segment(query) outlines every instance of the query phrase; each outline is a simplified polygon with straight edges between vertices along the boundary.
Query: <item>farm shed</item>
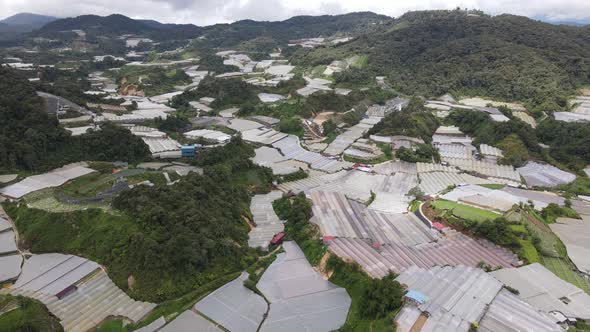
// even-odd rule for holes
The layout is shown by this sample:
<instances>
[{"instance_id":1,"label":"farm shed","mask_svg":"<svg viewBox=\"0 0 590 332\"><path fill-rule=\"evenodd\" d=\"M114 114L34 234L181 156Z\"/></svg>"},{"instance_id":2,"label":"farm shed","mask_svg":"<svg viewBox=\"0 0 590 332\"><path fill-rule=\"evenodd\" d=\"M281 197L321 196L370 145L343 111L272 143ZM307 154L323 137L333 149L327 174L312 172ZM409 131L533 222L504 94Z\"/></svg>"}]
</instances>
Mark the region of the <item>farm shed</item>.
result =
<instances>
[{"instance_id":1,"label":"farm shed","mask_svg":"<svg viewBox=\"0 0 590 332\"><path fill-rule=\"evenodd\" d=\"M590 319L590 296L579 288L559 278L539 263L536 263L516 268L503 269L491 272L492 276L501 281L505 284L519 291L519 297L534 307L547 313L554 311L559 312L569 318L578 318L586 320Z\"/></svg>"},{"instance_id":2,"label":"farm shed","mask_svg":"<svg viewBox=\"0 0 590 332\"><path fill-rule=\"evenodd\" d=\"M60 186L69 181L95 171L91 169L77 164L71 164L40 175L36 175L28 177L21 181L0 189L0 194L11 199L17 199L29 193L43 189Z\"/></svg>"},{"instance_id":3,"label":"farm shed","mask_svg":"<svg viewBox=\"0 0 590 332\"><path fill-rule=\"evenodd\" d=\"M158 331L163 332L184 332L188 331L211 332L222 332L223 330L219 328L205 318L198 314L190 310L186 310L175 318L174 320L163 327Z\"/></svg>"},{"instance_id":4,"label":"farm shed","mask_svg":"<svg viewBox=\"0 0 590 332\"><path fill-rule=\"evenodd\" d=\"M206 297L195 304L194 309L200 312L210 319L216 322L228 330L234 332L256 332L267 311L267 303L262 297L244 286L244 281L248 279L248 273L243 272L241 276L216 290L211 293Z\"/></svg>"},{"instance_id":5,"label":"farm shed","mask_svg":"<svg viewBox=\"0 0 590 332\"><path fill-rule=\"evenodd\" d=\"M274 235L284 230L284 221L280 221L273 208L272 202L282 197L282 191L273 191L263 195L255 195L252 199L250 205L250 210L252 214L254 222L256 226L249 232L249 238L248 242L249 246L254 248L258 247L267 248Z\"/></svg>"},{"instance_id":6,"label":"farm shed","mask_svg":"<svg viewBox=\"0 0 590 332\"><path fill-rule=\"evenodd\" d=\"M326 174L326 173L310 176L307 178L290 182L283 183L278 185L278 189L279 189L285 193L291 192L296 193L307 191L309 190L331 182L337 179L346 175L348 172L343 170L338 172L330 174Z\"/></svg>"},{"instance_id":7,"label":"farm shed","mask_svg":"<svg viewBox=\"0 0 590 332\"><path fill-rule=\"evenodd\" d=\"M410 246L398 244L386 244L377 249L370 246L366 241L359 239L337 238L328 242L329 250L344 260L351 260L357 262L369 276L380 278L392 272L400 273L413 266L428 268L435 266L456 265L478 266L482 261L494 267L509 267L520 263L517 257L509 250L495 245L488 241L473 239L465 235L451 231L451 235L434 242Z\"/></svg>"},{"instance_id":8,"label":"farm shed","mask_svg":"<svg viewBox=\"0 0 590 332\"><path fill-rule=\"evenodd\" d=\"M578 270L590 276L590 216L582 215L582 219L562 218L558 218L556 223L549 224L549 226L553 232L555 232L566 247L568 256L574 264Z\"/></svg>"},{"instance_id":9,"label":"farm shed","mask_svg":"<svg viewBox=\"0 0 590 332\"><path fill-rule=\"evenodd\" d=\"M50 312L60 319L65 331L86 331L94 328L104 321L107 317L118 316L127 318L133 322L137 322L151 311L156 305L150 303L135 301L128 296L113 283L98 264L78 256L58 254L42 254L33 256L25 261L20 277L12 287L0 291L14 295L20 295L34 298L45 304Z\"/></svg>"},{"instance_id":10,"label":"farm shed","mask_svg":"<svg viewBox=\"0 0 590 332\"><path fill-rule=\"evenodd\" d=\"M297 167L286 161L290 161L284 157L277 149L269 147L263 146L255 150L255 156L251 160L256 164L260 166L267 167L271 168L274 175L283 175L292 173L298 171L300 167ZM308 168L306 164L302 164L302 169Z\"/></svg>"},{"instance_id":11,"label":"farm shed","mask_svg":"<svg viewBox=\"0 0 590 332\"><path fill-rule=\"evenodd\" d=\"M528 161L526 165L517 169L518 173L523 176L528 186L547 187L553 187L572 182L576 179L575 175L561 170L554 166L547 164L543 164L532 161Z\"/></svg>"},{"instance_id":12,"label":"farm shed","mask_svg":"<svg viewBox=\"0 0 590 332\"><path fill-rule=\"evenodd\" d=\"M223 144L229 142L231 138L231 136L220 131L205 129L200 129L196 130L192 130L184 133L183 135L187 138L191 139L195 139L195 140L200 138L220 144Z\"/></svg>"},{"instance_id":13,"label":"farm shed","mask_svg":"<svg viewBox=\"0 0 590 332\"><path fill-rule=\"evenodd\" d=\"M330 331L337 330L345 323L351 303L351 299L346 290L335 285L326 280L309 264L301 250L295 242L289 241L283 244L285 252L278 254L276 259L266 270L257 284L257 288L261 291L270 303L270 310L266 319L259 330L265 332L270 331Z\"/></svg>"},{"instance_id":14,"label":"farm shed","mask_svg":"<svg viewBox=\"0 0 590 332\"><path fill-rule=\"evenodd\" d=\"M434 267L429 269L419 268L414 265L399 275L395 280L407 286L409 290L422 293L427 299L423 304L409 304L409 306L416 306L420 311L428 314L428 318L421 331L469 331L472 322L477 322L482 318L488 306L493 300L502 287L501 283L482 270L474 267L458 266Z\"/></svg>"},{"instance_id":15,"label":"farm shed","mask_svg":"<svg viewBox=\"0 0 590 332\"><path fill-rule=\"evenodd\" d=\"M424 223L411 213L400 213L396 214L376 212L357 202L348 199L341 193L313 192L311 196L313 213L314 215L310 221L318 225L323 236L327 236L366 239L378 244L391 243L398 243L406 245L415 245L434 241L437 237L436 233L429 229Z\"/></svg>"},{"instance_id":16,"label":"farm shed","mask_svg":"<svg viewBox=\"0 0 590 332\"><path fill-rule=\"evenodd\" d=\"M538 310L507 290L502 289L489 306L483 318L479 323L478 331L489 332L504 331L509 332L532 331L555 332L562 332L563 330L554 320L552 317Z\"/></svg>"},{"instance_id":17,"label":"farm shed","mask_svg":"<svg viewBox=\"0 0 590 332\"><path fill-rule=\"evenodd\" d=\"M309 164L311 168L329 173L334 173L346 168L351 168L353 164L349 162L345 162L334 159L331 159L316 152L309 151L300 146L300 142L298 137L293 135L288 135L288 136L273 143L272 146L279 149L287 159L294 159Z\"/></svg>"}]
</instances>

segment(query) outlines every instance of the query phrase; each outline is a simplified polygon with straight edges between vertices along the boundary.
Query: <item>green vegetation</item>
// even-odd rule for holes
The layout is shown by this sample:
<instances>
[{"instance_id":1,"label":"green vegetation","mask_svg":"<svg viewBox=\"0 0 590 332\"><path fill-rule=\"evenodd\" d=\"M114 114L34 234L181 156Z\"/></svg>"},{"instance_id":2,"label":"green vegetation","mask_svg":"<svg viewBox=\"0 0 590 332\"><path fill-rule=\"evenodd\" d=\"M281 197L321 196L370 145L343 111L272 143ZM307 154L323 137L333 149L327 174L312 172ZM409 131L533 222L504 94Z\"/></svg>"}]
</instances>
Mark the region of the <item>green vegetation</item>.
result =
<instances>
[{"instance_id":1,"label":"green vegetation","mask_svg":"<svg viewBox=\"0 0 590 332\"><path fill-rule=\"evenodd\" d=\"M304 193L300 193L291 199L284 197L273 202L273 207L279 218L287 221L285 229L286 239L295 240L304 253L308 261L314 266L318 264L325 253L326 249L320 238L321 235L317 226L308 222L312 215L311 203L307 199Z\"/></svg>"},{"instance_id":2,"label":"green vegetation","mask_svg":"<svg viewBox=\"0 0 590 332\"><path fill-rule=\"evenodd\" d=\"M111 188L116 177L111 174L103 174L97 172L91 173L73 180L63 185L60 189L63 193L71 197L95 197L98 193L107 189Z\"/></svg>"},{"instance_id":3,"label":"green vegetation","mask_svg":"<svg viewBox=\"0 0 590 332\"><path fill-rule=\"evenodd\" d=\"M103 160L110 161L117 160L133 162L142 161L150 156L149 149L140 138L133 135L126 129L107 123L103 124L100 130L76 137L71 137L68 132L61 128L55 118L41 110L41 99L37 97L33 86L16 72L0 67L0 90L4 92L0 97L0 122L5 127L0 136L0 170L8 171L13 170L43 171L63 165L70 162L85 160Z\"/></svg>"},{"instance_id":4,"label":"green vegetation","mask_svg":"<svg viewBox=\"0 0 590 332\"><path fill-rule=\"evenodd\" d=\"M41 302L26 297L6 295L0 295L0 312L4 312L0 314L0 331L19 331L58 332L64 331L58 319L52 316Z\"/></svg>"},{"instance_id":5,"label":"green vegetation","mask_svg":"<svg viewBox=\"0 0 590 332\"><path fill-rule=\"evenodd\" d=\"M421 100L417 98L412 98L408 106L399 112L393 112L389 114L381 121L368 131L369 135L381 135L385 136L398 135L402 135L421 138L427 143L432 141L432 136L439 124L435 116L430 112L426 111Z\"/></svg>"},{"instance_id":6,"label":"green vegetation","mask_svg":"<svg viewBox=\"0 0 590 332\"><path fill-rule=\"evenodd\" d=\"M400 284L388 277L381 280L371 278L356 264L345 263L336 256L332 255L327 261L326 266L326 271L333 271L329 281L346 289L352 300L352 302L345 325L341 329L341 331L396 331L392 323L394 316L402 305L403 289Z\"/></svg>"},{"instance_id":7,"label":"green vegetation","mask_svg":"<svg viewBox=\"0 0 590 332\"><path fill-rule=\"evenodd\" d=\"M470 11L458 10L438 10L409 12L398 18L380 26L370 34L335 47L312 50L295 55L292 60L300 64L310 64L327 63L333 59L343 59L362 50L368 57L367 69L387 75L395 88L404 93L428 96L439 96L445 93L474 96L487 96L498 99L529 100L534 111L538 112L556 106L561 106L562 96L573 92L575 88L588 83L587 73L589 69L590 42L584 38L588 31L582 28L552 25L520 16L508 15L489 16L479 12L474 13L479 17L472 17Z\"/></svg>"},{"instance_id":8,"label":"green vegetation","mask_svg":"<svg viewBox=\"0 0 590 332\"><path fill-rule=\"evenodd\" d=\"M197 100L202 97L212 97L216 99L210 106L217 109L221 109L233 106L239 106L250 103L258 103L258 100L255 88L253 86L246 83L241 79L217 79L211 76L208 76L202 80L197 89L186 91L179 95L173 97L171 101L171 106L175 108L189 107L188 102Z\"/></svg>"},{"instance_id":9,"label":"green vegetation","mask_svg":"<svg viewBox=\"0 0 590 332\"><path fill-rule=\"evenodd\" d=\"M205 168L205 175L190 174L173 186L137 187L123 192L113 200L113 207L120 211L120 215L114 215L95 209L65 213L52 213L28 208L24 205L6 204L5 208L15 221L26 246L33 252L63 252L83 256L107 266L110 276L118 286L136 298L154 301L161 301L182 295L225 275L241 270L253 262L256 254L246 246L248 226L242 221L249 208L250 195L248 190L253 185L242 177L246 174L261 174L256 179L263 179L268 186L273 175L268 176L266 171L253 165L248 158L254 155L252 148L236 138L224 147L212 149L198 160ZM127 282L132 275L134 281L132 287Z\"/></svg>"},{"instance_id":10,"label":"green vegetation","mask_svg":"<svg viewBox=\"0 0 590 332\"><path fill-rule=\"evenodd\" d=\"M280 176L277 181L279 184L282 183L294 181L306 178L308 177L308 175L304 170L300 168L298 171L288 174Z\"/></svg>"},{"instance_id":11,"label":"green vegetation","mask_svg":"<svg viewBox=\"0 0 590 332\"><path fill-rule=\"evenodd\" d=\"M540 141L550 146L549 152L550 156L561 163L566 165L569 169L579 170L585 168L590 162L590 147L588 143L590 135L590 126L582 123L567 123L548 119L540 123L536 131Z\"/></svg>"},{"instance_id":12,"label":"green vegetation","mask_svg":"<svg viewBox=\"0 0 590 332\"><path fill-rule=\"evenodd\" d=\"M574 218L578 219L581 217L572 208L566 207L562 207L554 203L551 203L541 211L541 215L545 222L550 224L555 223L557 218L562 217Z\"/></svg>"},{"instance_id":13,"label":"green vegetation","mask_svg":"<svg viewBox=\"0 0 590 332\"><path fill-rule=\"evenodd\" d=\"M543 255L542 261L543 265L557 276L562 279L578 287L583 290L588 294L590 294L590 284L586 281L584 277L577 273L571 263L565 259L561 258L547 257Z\"/></svg>"},{"instance_id":14,"label":"green vegetation","mask_svg":"<svg viewBox=\"0 0 590 332\"><path fill-rule=\"evenodd\" d=\"M480 186L494 190L498 190L503 188L507 185L501 184L480 184Z\"/></svg>"},{"instance_id":15,"label":"green vegetation","mask_svg":"<svg viewBox=\"0 0 590 332\"><path fill-rule=\"evenodd\" d=\"M399 148L396 152L396 157L400 160L413 163L422 162L429 163L436 162L440 162L440 156L437 149L435 149L432 145L426 144L418 144L415 150L403 147L403 146Z\"/></svg>"},{"instance_id":16,"label":"green vegetation","mask_svg":"<svg viewBox=\"0 0 590 332\"><path fill-rule=\"evenodd\" d=\"M475 137L474 144L486 144L500 147L503 151L505 158L500 161L517 166L522 166L528 159L530 154L540 154L540 149L537 137L534 130L531 130L530 126L521 121L516 119L506 122L494 122L487 113L465 110L453 110L448 118L453 123L459 127L462 132Z\"/></svg>"},{"instance_id":17,"label":"green vegetation","mask_svg":"<svg viewBox=\"0 0 590 332\"><path fill-rule=\"evenodd\" d=\"M108 320L99 326L96 330L96 332L127 332L128 330L123 324L123 320Z\"/></svg>"},{"instance_id":18,"label":"green vegetation","mask_svg":"<svg viewBox=\"0 0 590 332\"><path fill-rule=\"evenodd\" d=\"M166 321L170 321L183 312L190 309L199 301L215 290L240 276L240 272L235 272L220 277L194 289L178 298L160 303L147 317L137 324L131 324L127 326L130 330L133 330L148 325L160 317L165 317Z\"/></svg>"},{"instance_id":19,"label":"green vegetation","mask_svg":"<svg viewBox=\"0 0 590 332\"><path fill-rule=\"evenodd\" d=\"M442 200L438 200L430 203L438 210L446 210L455 216L459 218L477 222L482 222L488 220L494 220L502 216L498 214L490 211L489 211L454 202L450 201Z\"/></svg>"},{"instance_id":20,"label":"green vegetation","mask_svg":"<svg viewBox=\"0 0 590 332\"><path fill-rule=\"evenodd\" d=\"M296 117L282 117L280 120L278 127L278 130L285 133L296 135L296 136L303 137L304 133L303 124L302 126L301 119L300 119Z\"/></svg>"},{"instance_id":21,"label":"green vegetation","mask_svg":"<svg viewBox=\"0 0 590 332\"><path fill-rule=\"evenodd\" d=\"M569 184L560 186L556 189L564 191L569 194L582 195L590 195L590 178L586 177L578 177L575 181Z\"/></svg>"}]
</instances>

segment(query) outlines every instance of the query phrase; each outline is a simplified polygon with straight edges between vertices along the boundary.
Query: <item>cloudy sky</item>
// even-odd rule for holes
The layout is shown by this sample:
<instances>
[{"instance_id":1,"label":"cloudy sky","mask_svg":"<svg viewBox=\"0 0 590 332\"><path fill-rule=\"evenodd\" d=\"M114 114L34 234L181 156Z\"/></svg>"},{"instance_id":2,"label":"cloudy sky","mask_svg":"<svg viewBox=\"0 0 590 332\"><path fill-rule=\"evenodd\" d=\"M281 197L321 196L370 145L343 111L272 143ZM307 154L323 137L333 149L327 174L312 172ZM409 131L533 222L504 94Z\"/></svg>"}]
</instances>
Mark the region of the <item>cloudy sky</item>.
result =
<instances>
[{"instance_id":1,"label":"cloudy sky","mask_svg":"<svg viewBox=\"0 0 590 332\"><path fill-rule=\"evenodd\" d=\"M590 0L132 0L128 1L114 0L0 0L0 18L20 12L29 12L64 17L86 14L107 15L113 13L120 13L134 18L153 19L168 23L191 23L199 25L207 25L222 22L230 22L242 19L269 20L281 20L297 15L338 14L355 11L371 11L396 17L407 11L430 9L452 9L457 7L483 10L490 14L510 13L554 21L578 21L590 19Z\"/></svg>"}]
</instances>

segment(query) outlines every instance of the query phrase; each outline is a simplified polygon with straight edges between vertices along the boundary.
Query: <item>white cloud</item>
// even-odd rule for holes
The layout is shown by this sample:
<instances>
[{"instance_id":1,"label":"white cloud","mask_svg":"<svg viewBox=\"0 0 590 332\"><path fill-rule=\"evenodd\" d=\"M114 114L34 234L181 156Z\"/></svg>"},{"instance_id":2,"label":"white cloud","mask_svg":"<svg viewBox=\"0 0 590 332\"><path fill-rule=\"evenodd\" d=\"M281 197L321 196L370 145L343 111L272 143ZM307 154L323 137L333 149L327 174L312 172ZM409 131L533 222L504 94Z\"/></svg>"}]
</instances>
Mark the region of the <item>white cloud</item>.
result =
<instances>
[{"instance_id":1,"label":"white cloud","mask_svg":"<svg viewBox=\"0 0 590 332\"><path fill-rule=\"evenodd\" d=\"M222 22L229 22L242 19L269 20L282 20L297 15L339 14L354 11L371 11L392 16L398 16L410 10L445 9L461 8L480 9L491 14L509 13L534 17L545 17L551 20L576 20L590 17L590 1L586 0L421 0L254 0L138 0L130 1L108 0L3 0L0 3L0 16L8 16L20 12L30 12L65 17L86 14L108 15L114 13L118 13L136 18L154 19L162 22L191 23L199 25L207 25Z\"/></svg>"}]
</instances>

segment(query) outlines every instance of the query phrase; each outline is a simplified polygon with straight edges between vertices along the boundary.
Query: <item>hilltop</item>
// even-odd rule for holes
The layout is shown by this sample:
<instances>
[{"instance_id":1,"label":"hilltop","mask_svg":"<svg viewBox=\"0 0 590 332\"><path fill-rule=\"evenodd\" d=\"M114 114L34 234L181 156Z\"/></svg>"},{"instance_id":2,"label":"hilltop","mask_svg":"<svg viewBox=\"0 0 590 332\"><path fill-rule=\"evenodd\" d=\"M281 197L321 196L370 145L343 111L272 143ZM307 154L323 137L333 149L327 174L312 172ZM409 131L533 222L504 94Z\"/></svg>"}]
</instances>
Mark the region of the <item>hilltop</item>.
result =
<instances>
[{"instance_id":1,"label":"hilltop","mask_svg":"<svg viewBox=\"0 0 590 332\"><path fill-rule=\"evenodd\" d=\"M590 40L588 27L558 26L512 15L489 16L479 12L451 11L425 11L408 13L379 27L379 31L364 35L351 42L334 47L300 51L293 60L300 64L322 64L322 58L325 65L335 58L345 58L351 54L367 54L369 69L378 75L387 75L401 92L435 96L450 92L462 95L485 95L502 99L523 100L567 92L589 81L588 72L590 68Z\"/></svg>"}]
</instances>

